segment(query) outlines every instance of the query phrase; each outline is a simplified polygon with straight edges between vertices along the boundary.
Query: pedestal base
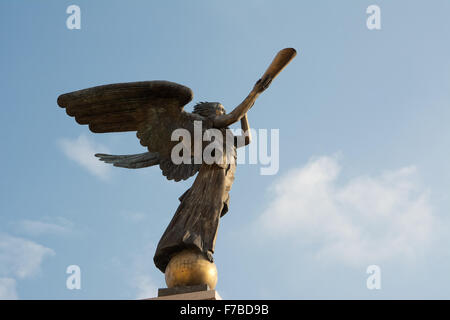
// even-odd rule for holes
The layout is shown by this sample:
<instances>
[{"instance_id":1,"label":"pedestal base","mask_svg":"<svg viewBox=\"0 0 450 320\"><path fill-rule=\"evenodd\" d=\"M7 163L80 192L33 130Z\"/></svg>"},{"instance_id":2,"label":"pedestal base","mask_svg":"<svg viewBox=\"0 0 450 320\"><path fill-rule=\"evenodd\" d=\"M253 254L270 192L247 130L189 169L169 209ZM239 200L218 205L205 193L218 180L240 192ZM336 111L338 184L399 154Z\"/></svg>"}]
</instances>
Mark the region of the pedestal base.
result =
<instances>
[{"instance_id":1,"label":"pedestal base","mask_svg":"<svg viewBox=\"0 0 450 320\"><path fill-rule=\"evenodd\" d=\"M149 299L150 300L222 300L219 294L215 290L211 290L207 285L197 285L195 286L182 286L170 288L162 288L158 289L158 297Z\"/></svg>"}]
</instances>

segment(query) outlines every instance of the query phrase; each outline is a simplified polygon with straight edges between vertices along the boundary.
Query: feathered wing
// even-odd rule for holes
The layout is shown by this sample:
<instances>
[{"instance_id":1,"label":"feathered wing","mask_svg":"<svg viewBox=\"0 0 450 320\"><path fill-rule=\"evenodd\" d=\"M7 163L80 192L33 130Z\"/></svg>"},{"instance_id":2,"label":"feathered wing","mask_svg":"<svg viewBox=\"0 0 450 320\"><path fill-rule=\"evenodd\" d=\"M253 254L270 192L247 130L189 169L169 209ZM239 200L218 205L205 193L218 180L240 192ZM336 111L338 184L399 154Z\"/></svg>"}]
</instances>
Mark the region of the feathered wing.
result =
<instances>
[{"instance_id":1,"label":"feathered wing","mask_svg":"<svg viewBox=\"0 0 450 320\"><path fill-rule=\"evenodd\" d=\"M172 132L176 129L187 129L194 137L194 121L205 119L199 115L188 113L183 110L184 105L191 101L193 97L191 89L176 83L165 81L147 81L143 82L124 83L99 86L64 94L58 97L58 105L66 109L67 114L74 117L79 124L88 124L90 130L95 133L114 132L136 131L141 144L148 148L149 152L141 154L120 156L108 155L99 155L100 160L125 168L140 168L158 164L166 177L177 181L186 179L195 174L199 169L200 165L193 164L184 164L176 165L171 160L171 150L179 142L171 140Z\"/></svg>"},{"instance_id":2,"label":"feathered wing","mask_svg":"<svg viewBox=\"0 0 450 320\"><path fill-rule=\"evenodd\" d=\"M160 159L159 154L154 152L146 152L141 154L123 155L95 154L101 161L112 164L117 167L136 169L153 166L158 164L159 165L163 175L167 177L167 179L176 181L185 180L194 175L199 170L200 166L199 164L184 164L176 165L169 159Z\"/></svg>"},{"instance_id":3,"label":"feathered wing","mask_svg":"<svg viewBox=\"0 0 450 320\"><path fill-rule=\"evenodd\" d=\"M99 158L99 160L112 164L117 167L127 168L131 169L135 169L147 167L155 165L160 163L159 155L157 153L145 152L145 153L129 155L120 155L98 154L94 155Z\"/></svg>"}]
</instances>

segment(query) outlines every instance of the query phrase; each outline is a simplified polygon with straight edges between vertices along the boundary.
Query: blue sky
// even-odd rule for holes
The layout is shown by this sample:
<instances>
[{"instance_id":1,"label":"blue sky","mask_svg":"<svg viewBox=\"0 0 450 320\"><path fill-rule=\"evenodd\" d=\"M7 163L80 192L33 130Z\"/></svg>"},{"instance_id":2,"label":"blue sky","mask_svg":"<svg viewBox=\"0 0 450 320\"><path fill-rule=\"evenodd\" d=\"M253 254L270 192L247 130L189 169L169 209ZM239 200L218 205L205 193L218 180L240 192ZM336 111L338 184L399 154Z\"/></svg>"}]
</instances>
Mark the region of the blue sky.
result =
<instances>
[{"instance_id":1,"label":"blue sky","mask_svg":"<svg viewBox=\"0 0 450 320\"><path fill-rule=\"evenodd\" d=\"M260 98L248 115L253 128L280 129L278 175L262 176L259 165L241 164L237 169L229 213L221 221L214 257L219 271L218 292L225 298L267 299L348 298L449 298L449 180L450 54L449 1L280 1L264 0L230 1L7 1L0 2L0 44L2 144L0 191L0 297L27 299L132 299L156 295L156 288L164 286L164 277L151 262L156 245L177 207L179 197L194 180L179 183L167 182L156 167L133 171L108 167L92 160L93 153L102 151L120 154L144 152L134 133L94 134L70 118L55 102L59 94L106 83L163 79L184 84L194 91L194 101L220 101L228 111L241 102L280 48L295 47L299 54ZM66 267L79 264L82 274L82 290L66 289ZM382 290L366 289L366 267L375 264L381 268ZM81 30L66 29L66 8L73 3L81 7ZM374 3L381 7L381 30L366 29L366 8Z\"/></svg>"}]
</instances>

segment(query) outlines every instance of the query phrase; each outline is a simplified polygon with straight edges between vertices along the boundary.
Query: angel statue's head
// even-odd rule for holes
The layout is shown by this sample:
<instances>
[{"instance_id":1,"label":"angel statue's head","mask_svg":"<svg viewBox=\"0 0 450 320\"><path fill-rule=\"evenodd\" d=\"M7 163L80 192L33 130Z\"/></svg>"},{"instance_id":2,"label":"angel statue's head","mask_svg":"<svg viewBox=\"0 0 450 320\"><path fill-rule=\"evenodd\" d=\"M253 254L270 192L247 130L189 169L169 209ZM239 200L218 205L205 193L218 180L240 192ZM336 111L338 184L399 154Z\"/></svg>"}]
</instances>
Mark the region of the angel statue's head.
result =
<instances>
[{"instance_id":1,"label":"angel statue's head","mask_svg":"<svg viewBox=\"0 0 450 320\"><path fill-rule=\"evenodd\" d=\"M221 103L217 102L198 102L194 107L193 113L195 113L208 118L216 116L225 114L226 112L224 108Z\"/></svg>"}]
</instances>

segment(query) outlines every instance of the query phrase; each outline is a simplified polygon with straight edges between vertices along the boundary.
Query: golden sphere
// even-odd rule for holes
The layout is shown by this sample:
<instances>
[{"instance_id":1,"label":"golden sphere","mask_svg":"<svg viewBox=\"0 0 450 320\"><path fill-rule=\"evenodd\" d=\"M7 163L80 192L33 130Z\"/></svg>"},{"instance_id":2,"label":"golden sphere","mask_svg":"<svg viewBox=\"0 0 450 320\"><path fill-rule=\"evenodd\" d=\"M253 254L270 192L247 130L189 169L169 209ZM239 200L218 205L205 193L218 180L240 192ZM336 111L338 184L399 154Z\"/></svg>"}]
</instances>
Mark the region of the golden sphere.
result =
<instances>
[{"instance_id":1,"label":"golden sphere","mask_svg":"<svg viewBox=\"0 0 450 320\"><path fill-rule=\"evenodd\" d=\"M207 284L211 290L215 288L217 281L217 269L214 263L210 262L198 249L186 249L177 254L173 257L171 259L165 270L165 279L168 289L177 286L190 286L194 285Z\"/></svg>"}]
</instances>

